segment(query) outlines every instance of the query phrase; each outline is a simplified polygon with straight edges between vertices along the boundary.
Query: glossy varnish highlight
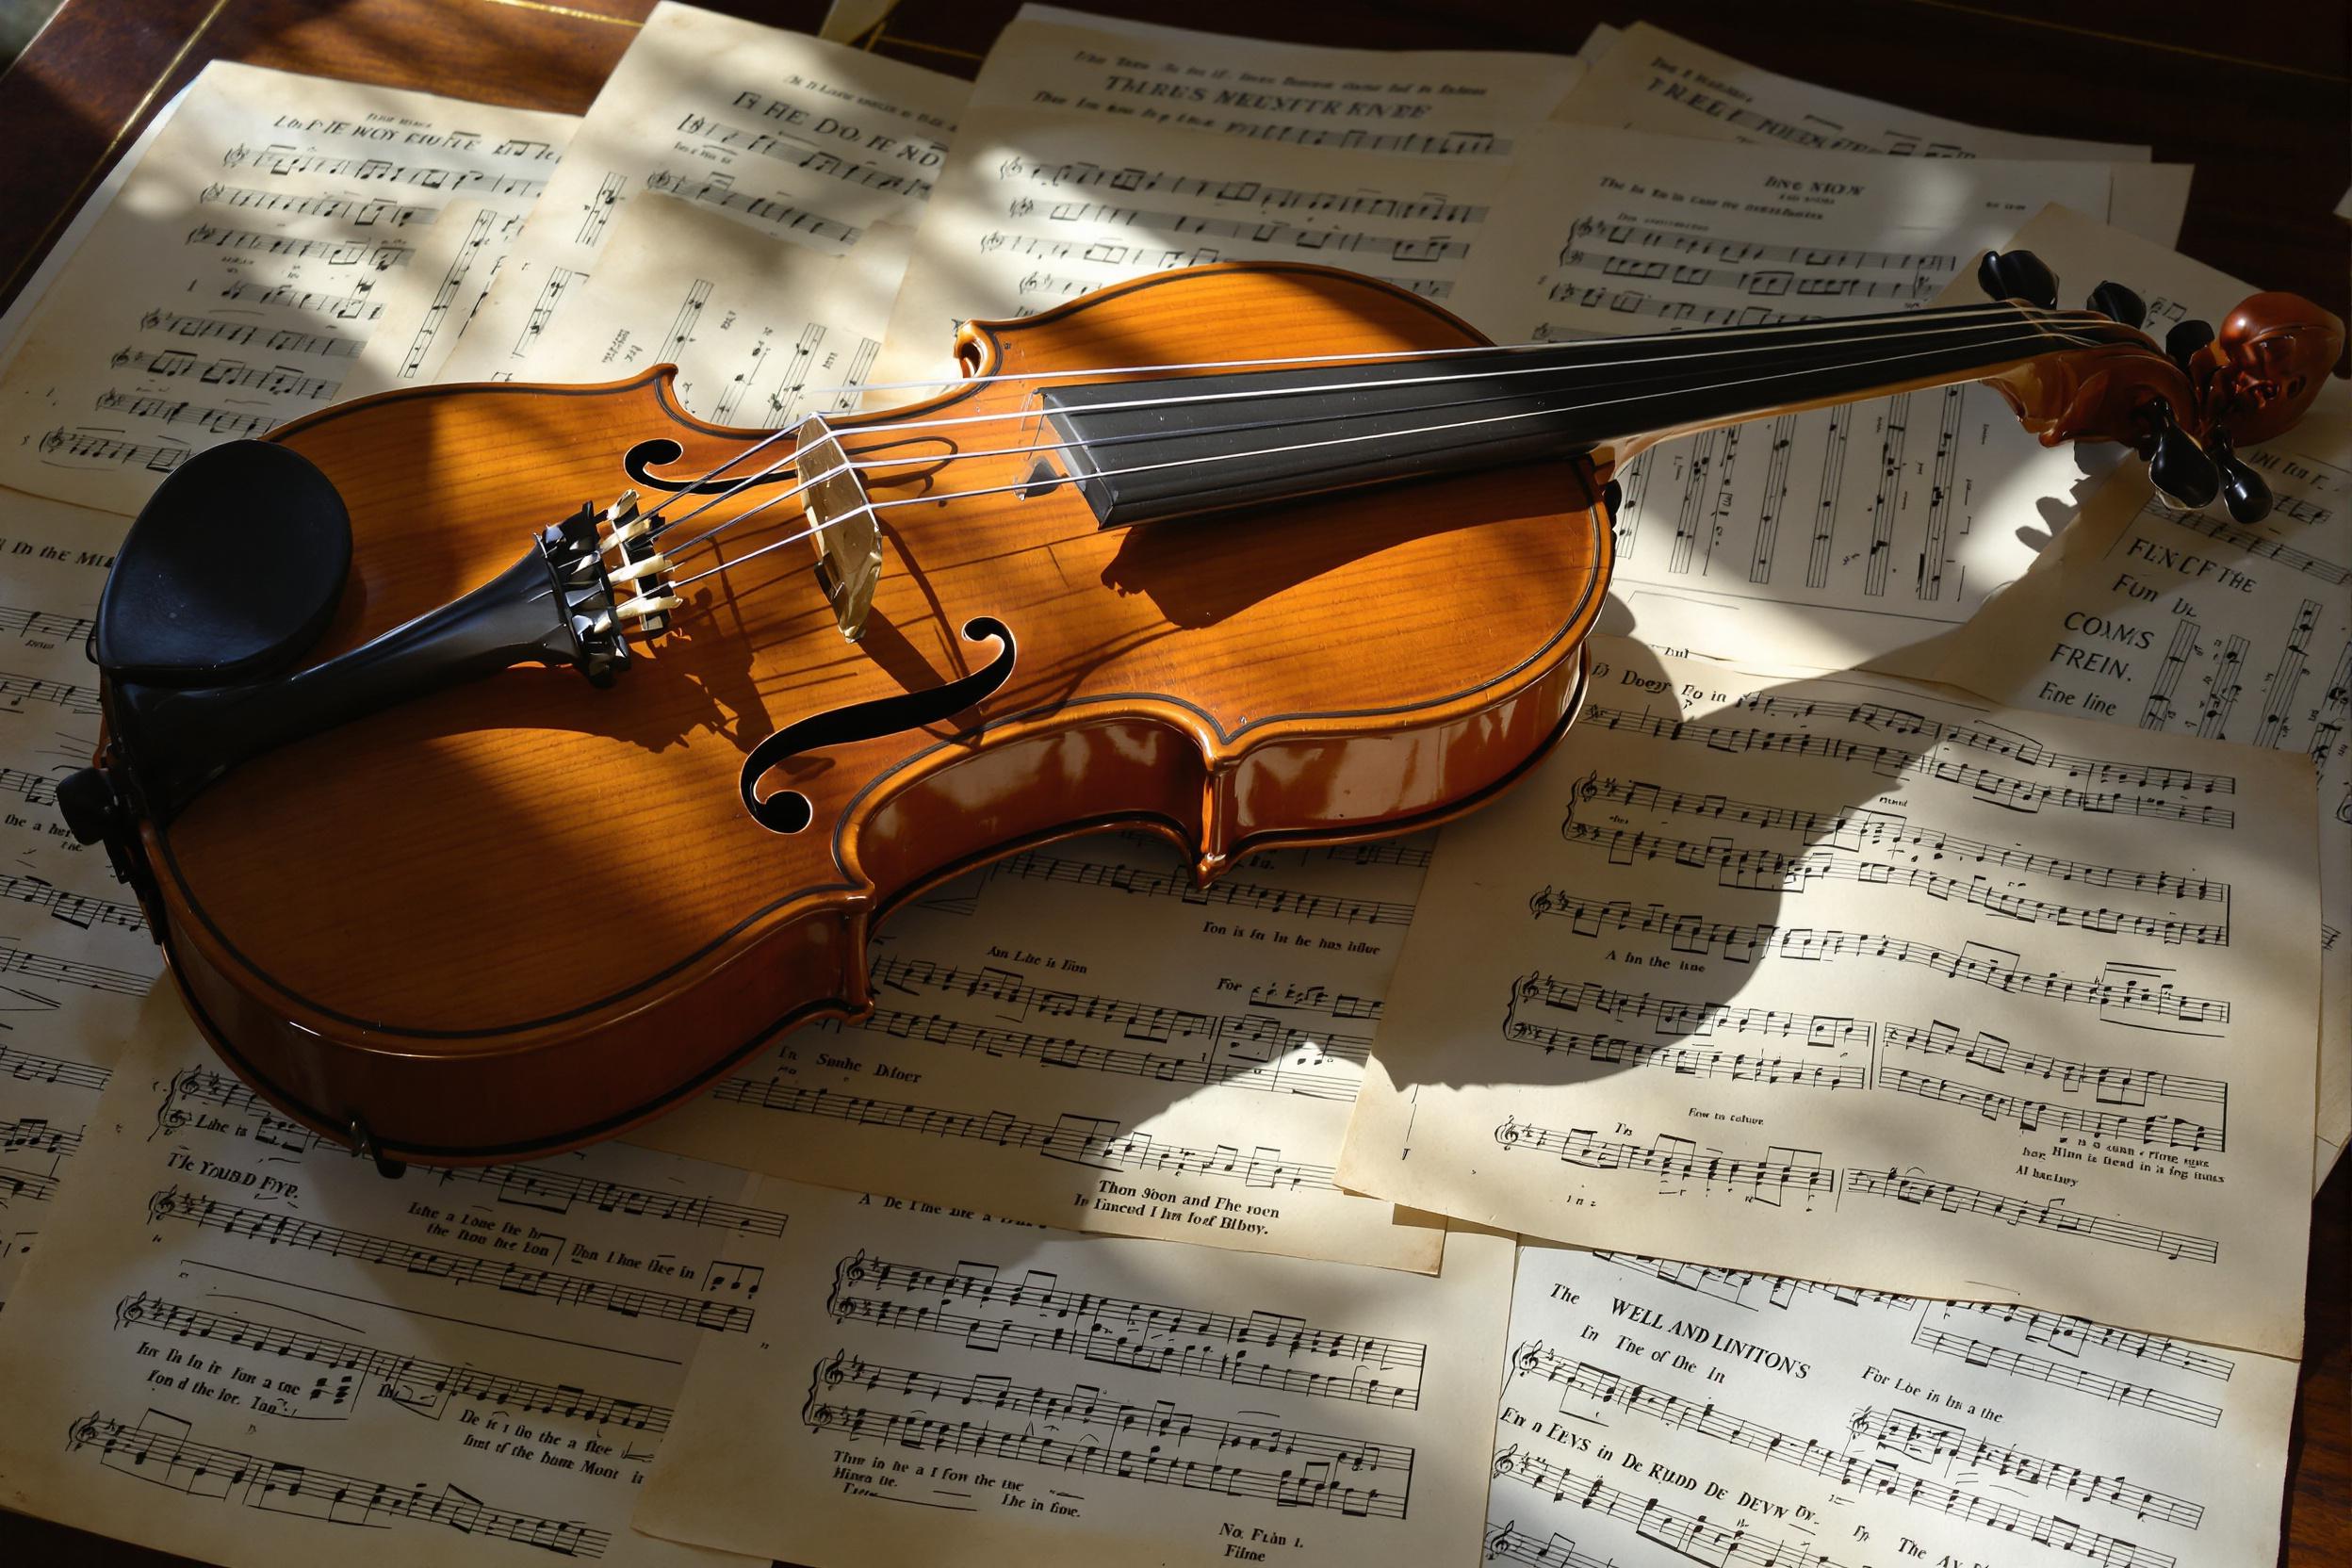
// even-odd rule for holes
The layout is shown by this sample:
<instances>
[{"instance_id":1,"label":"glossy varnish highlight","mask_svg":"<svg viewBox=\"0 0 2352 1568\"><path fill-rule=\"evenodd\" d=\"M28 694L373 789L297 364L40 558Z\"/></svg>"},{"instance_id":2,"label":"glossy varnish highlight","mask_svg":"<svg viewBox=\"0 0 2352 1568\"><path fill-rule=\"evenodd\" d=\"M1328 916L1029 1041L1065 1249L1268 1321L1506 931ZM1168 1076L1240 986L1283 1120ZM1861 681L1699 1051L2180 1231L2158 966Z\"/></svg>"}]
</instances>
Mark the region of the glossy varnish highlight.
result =
<instances>
[{"instance_id":1,"label":"glossy varnish highlight","mask_svg":"<svg viewBox=\"0 0 2352 1568\"><path fill-rule=\"evenodd\" d=\"M786 1022L865 1005L864 940L892 902L945 874L1022 844L1109 824L1144 825L1182 843L1209 878L1252 844L1378 836L1463 810L1517 776L1564 727L1607 571L1608 534L1583 459L1106 531L1070 486L950 499L1037 477L1037 455L939 459L1045 440L1028 386L978 381L922 406L837 420L851 453L908 459L863 476L881 509L889 559L862 644L844 643L797 544L692 586L674 628L605 691L566 671L517 669L383 712L243 764L148 841L176 973L224 1055L289 1111L342 1134L358 1116L385 1153L430 1160L494 1159L604 1135L684 1095ZM684 416L660 373L599 388L491 386L388 395L323 413L278 435L326 471L351 505L357 546L351 587L318 658L339 652L453 597L513 563L532 531L629 487L622 454L655 436L684 448L659 474L694 480L765 433L718 430ZM1032 319L967 330L965 357L984 374L1218 359L1243 321L1250 357L1387 352L1478 341L1441 309L1372 281L1314 268L1250 267L1148 278ZM773 834L743 811L736 777L752 745L808 714L942 684L984 664L994 650L957 635L978 614L1007 624L1020 648L1010 680L979 707L932 729L835 747L774 771L766 785L806 793L816 819L802 834ZM681 575L745 555L799 526L788 501L681 562ZM858 436L923 414L1011 418ZM778 493L761 486L710 509L685 535Z\"/></svg>"}]
</instances>

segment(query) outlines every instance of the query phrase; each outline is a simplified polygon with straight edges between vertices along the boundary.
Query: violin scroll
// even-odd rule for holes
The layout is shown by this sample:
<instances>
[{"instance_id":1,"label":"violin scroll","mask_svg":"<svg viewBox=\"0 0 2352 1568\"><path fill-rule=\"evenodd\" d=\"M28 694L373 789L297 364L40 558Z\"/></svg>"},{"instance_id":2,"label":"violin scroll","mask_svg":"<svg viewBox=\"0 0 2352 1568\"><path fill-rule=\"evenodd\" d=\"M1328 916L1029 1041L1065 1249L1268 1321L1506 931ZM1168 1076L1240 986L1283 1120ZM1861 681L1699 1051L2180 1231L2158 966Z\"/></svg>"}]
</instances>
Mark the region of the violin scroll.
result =
<instances>
[{"instance_id":1,"label":"violin scroll","mask_svg":"<svg viewBox=\"0 0 2352 1568\"><path fill-rule=\"evenodd\" d=\"M2344 324L2327 310L2290 293L2265 292L2249 297L2227 317L2218 332L2203 321L2182 320L2168 330L2162 348L2136 330L2145 318L2144 302L2124 286L2102 282L2090 295L2086 310L2105 322L2076 315L2048 324L2087 337L2080 352L2055 356L1999 381L2026 425L2047 444L2083 439L2111 439L2130 444L2149 465L2150 481L2166 502L2194 511L2219 497L2235 521L2251 524L2268 514L2273 498L2259 472L2235 455L2236 447L2270 440L2292 427L2312 402L2344 348ZM1979 281L1994 297L2037 303L2055 298L2056 279L2029 253L1987 253L1978 267Z\"/></svg>"}]
</instances>

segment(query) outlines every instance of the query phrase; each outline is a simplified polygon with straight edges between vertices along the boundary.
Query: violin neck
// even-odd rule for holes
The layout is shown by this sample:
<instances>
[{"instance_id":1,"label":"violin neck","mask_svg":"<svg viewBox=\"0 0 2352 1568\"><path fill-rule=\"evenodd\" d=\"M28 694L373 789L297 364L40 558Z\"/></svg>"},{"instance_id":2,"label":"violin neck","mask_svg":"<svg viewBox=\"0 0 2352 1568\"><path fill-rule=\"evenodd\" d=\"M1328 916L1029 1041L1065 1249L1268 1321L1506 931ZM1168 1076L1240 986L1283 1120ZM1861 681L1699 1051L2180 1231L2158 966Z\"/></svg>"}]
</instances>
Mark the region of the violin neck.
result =
<instances>
[{"instance_id":1,"label":"violin neck","mask_svg":"<svg viewBox=\"0 0 2352 1568\"><path fill-rule=\"evenodd\" d=\"M2050 356L2135 335L2076 317L2050 323L2019 307L1971 306L1836 321L1587 341L1332 365L1294 366L1182 379L1053 386L1039 395L1066 469L1104 526L1123 526L1213 511L1273 503L1342 489L1590 453L1604 470L1664 438L1785 412L2001 375Z\"/></svg>"}]
</instances>

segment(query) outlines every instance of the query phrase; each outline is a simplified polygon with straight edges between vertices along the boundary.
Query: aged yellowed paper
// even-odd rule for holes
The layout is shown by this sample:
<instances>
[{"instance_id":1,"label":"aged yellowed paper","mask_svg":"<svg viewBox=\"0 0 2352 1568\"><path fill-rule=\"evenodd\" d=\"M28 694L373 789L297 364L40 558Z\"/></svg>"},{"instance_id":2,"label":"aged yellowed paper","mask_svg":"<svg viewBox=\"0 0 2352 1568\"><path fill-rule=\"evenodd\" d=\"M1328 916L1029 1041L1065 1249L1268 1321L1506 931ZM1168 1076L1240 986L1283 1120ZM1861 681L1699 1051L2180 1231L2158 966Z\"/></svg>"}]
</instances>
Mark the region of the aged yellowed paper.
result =
<instances>
[{"instance_id":1,"label":"aged yellowed paper","mask_svg":"<svg viewBox=\"0 0 2352 1568\"><path fill-rule=\"evenodd\" d=\"M1443 831L1351 1125L1339 1180L1352 1189L1536 1236L1913 1293L2031 1304L2145 1330L2293 1356L2300 1346L2318 987L2311 759L2000 708L1941 689L1857 673L1806 677L1678 657L1614 639L1594 641L1594 695L1559 750L1511 795Z\"/></svg>"}]
</instances>

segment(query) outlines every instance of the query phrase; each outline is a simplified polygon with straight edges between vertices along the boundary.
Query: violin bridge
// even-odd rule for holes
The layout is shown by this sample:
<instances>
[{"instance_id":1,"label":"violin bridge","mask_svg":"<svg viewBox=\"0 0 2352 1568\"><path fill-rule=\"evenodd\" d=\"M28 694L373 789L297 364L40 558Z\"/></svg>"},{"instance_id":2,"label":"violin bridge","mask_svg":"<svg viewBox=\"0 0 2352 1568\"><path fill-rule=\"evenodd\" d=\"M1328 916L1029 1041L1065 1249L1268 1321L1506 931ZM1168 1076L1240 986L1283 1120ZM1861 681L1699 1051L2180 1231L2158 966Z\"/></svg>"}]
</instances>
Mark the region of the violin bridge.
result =
<instances>
[{"instance_id":1,"label":"violin bridge","mask_svg":"<svg viewBox=\"0 0 2352 1568\"><path fill-rule=\"evenodd\" d=\"M845 639L859 641L883 564L883 541L872 506L857 470L821 417L810 416L796 433L795 464L802 487L802 501L816 556L816 574Z\"/></svg>"}]
</instances>

